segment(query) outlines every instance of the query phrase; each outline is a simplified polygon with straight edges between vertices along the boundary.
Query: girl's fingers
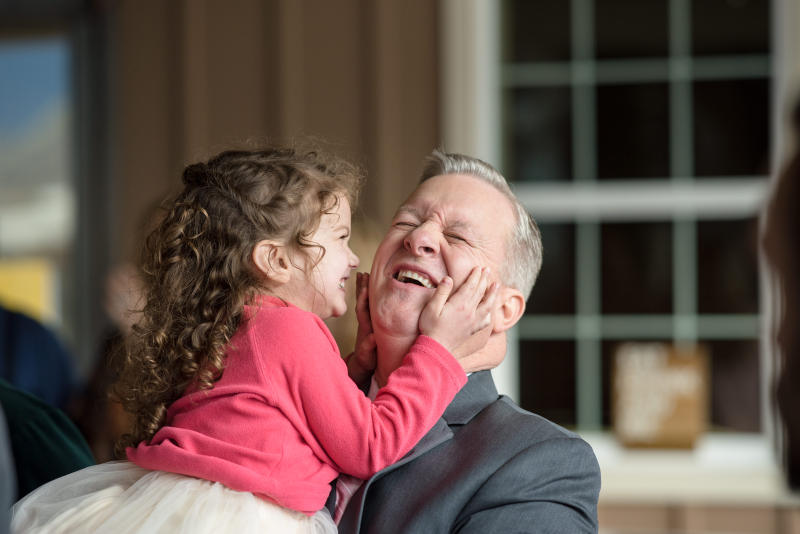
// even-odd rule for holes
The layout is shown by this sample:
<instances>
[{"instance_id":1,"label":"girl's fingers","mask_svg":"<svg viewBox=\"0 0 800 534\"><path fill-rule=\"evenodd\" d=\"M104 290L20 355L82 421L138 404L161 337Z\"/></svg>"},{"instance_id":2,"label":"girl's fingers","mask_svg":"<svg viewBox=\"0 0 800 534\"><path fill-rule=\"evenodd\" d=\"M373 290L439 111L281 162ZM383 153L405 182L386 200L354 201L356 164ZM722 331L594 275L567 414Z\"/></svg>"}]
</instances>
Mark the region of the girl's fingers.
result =
<instances>
[{"instance_id":1,"label":"girl's fingers","mask_svg":"<svg viewBox=\"0 0 800 534\"><path fill-rule=\"evenodd\" d=\"M483 269L482 268L482 272L475 295L476 306L480 304L484 299L487 291L490 284L490 276L491 272L488 267Z\"/></svg>"},{"instance_id":2,"label":"girl's fingers","mask_svg":"<svg viewBox=\"0 0 800 534\"><path fill-rule=\"evenodd\" d=\"M484 276L483 269L479 267L476 267L471 270L469 275L453 294L451 300L455 300L457 298L465 300L468 303L474 299L474 303L477 303L479 299L474 298L478 290Z\"/></svg>"},{"instance_id":3,"label":"girl's fingers","mask_svg":"<svg viewBox=\"0 0 800 534\"><path fill-rule=\"evenodd\" d=\"M499 286L498 282L493 282L489 284L482 296L481 300L478 305L478 309L486 310L491 309L497 296L499 290Z\"/></svg>"},{"instance_id":4,"label":"girl's fingers","mask_svg":"<svg viewBox=\"0 0 800 534\"><path fill-rule=\"evenodd\" d=\"M368 288L368 273L357 272L357 278L356 283L357 293L360 299L363 293L364 295Z\"/></svg>"},{"instance_id":5,"label":"girl's fingers","mask_svg":"<svg viewBox=\"0 0 800 534\"><path fill-rule=\"evenodd\" d=\"M492 312L499 289L499 284L496 282L492 282L489 286L483 296L483 297L476 310L476 316L481 318L480 324L478 326L477 331L485 328L491 324Z\"/></svg>"},{"instance_id":6,"label":"girl's fingers","mask_svg":"<svg viewBox=\"0 0 800 534\"><path fill-rule=\"evenodd\" d=\"M477 286L482 275L482 269L479 267L474 267L470 272L468 276L461 285L456 293L468 293L474 291Z\"/></svg>"},{"instance_id":7,"label":"girl's fingers","mask_svg":"<svg viewBox=\"0 0 800 534\"><path fill-rule=\"evenodd\" d=\"M445 276L440 282L427 306L429 306L437 317L441 314L443 308L449 297L453 287L453 281L451 277Z\"/></svg>"},{"instance_id":8,"label":"girl's fingers","mask_svg":"<svg viewBox=\"0 0 800 534\"><path fill-rule=\"evenodd\" d=\"M374 333L369 333L359 344L358 349L362 352L368 352L376 348L376 344L375 340Z\"/></svg>"},{"instance_id":9,"label":"girl's fingers","mask_svg":"<svg viewBox=\"0 0 800 534\"><path fill-rule=\"evenodd\" d=\"M367 332L371 331L371 320L369 312L368 299L368 275L365 273L357 273L357 287L356 315L359 332Z\"/></svg>"},{"instance_id":10,"label":"girl's fingers","mask_svg":"<svg viewBox=\"0 0 800 534\"><path fill-rule=\"evenodd\" d=\"M357 292L357 311L367 311L366 304L368 297L368 276L366 273L362 273L358 272L357 275L357 282L356 286Z\"/></svg>"}]
</instances>

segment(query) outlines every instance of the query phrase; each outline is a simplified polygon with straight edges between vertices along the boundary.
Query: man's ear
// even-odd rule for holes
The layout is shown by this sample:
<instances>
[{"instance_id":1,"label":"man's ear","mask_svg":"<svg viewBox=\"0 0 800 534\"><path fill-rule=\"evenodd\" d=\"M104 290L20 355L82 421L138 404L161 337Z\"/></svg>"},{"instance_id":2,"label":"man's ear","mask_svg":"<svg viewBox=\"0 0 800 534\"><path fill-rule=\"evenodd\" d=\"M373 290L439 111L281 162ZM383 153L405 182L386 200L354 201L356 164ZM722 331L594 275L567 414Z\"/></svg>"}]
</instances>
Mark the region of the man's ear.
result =
<instances>
[{"instance_id":1,"label":"man's ear","mask_svg":"<svg viewBox=\"0 0 800 534\"><path fill-rule=\"evenodd\" d=\"M278 242L267 240L262 240L256 244L252 251L251 258L257 270L272 282L279 284L283 284L289 281L291 277L292 265L286 246Z\"/></svg>"},{"instance_id":2,"label":"man's ear","mask_svg":"<svg viewBox=\"0 0 800 534\"><path fill-rule=\"evenodd\" d=\"M497 298L499 302L493 318L493 334L504 332L512 327L517 323L524 313L526 301L524 297L520 291L514 288L505 286L500 288Z\"/></svg>"}]
</instances>

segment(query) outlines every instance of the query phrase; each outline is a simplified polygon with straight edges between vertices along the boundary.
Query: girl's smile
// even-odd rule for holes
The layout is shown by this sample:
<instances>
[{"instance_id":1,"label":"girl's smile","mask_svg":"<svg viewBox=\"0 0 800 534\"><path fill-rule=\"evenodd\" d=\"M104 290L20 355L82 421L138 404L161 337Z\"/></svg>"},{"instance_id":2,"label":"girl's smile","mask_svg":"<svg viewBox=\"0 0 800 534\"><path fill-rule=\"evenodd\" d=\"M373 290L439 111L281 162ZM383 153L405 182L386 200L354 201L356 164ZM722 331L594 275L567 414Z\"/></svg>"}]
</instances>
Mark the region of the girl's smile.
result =
<instances>
[{"instance_id":1,"label":"girl's smile","mask_svg":"<svg viewBox=\"0 0 800 534\"><path fill-rule=\"evenodd\" d=\"M297 258L294 262L298 267L293 270L292 278L282 290L287 300L296 306L316 314L323 319L341 316L347 309L345 286L352 270L358 267L359 259L348 246L351 232L350 202L343 196L338 196L336 206L322 215L318 228L310 238L311 242L322 247L324 251L315 252L311 247L311 258Z\"/></svg>"}]
</instances>

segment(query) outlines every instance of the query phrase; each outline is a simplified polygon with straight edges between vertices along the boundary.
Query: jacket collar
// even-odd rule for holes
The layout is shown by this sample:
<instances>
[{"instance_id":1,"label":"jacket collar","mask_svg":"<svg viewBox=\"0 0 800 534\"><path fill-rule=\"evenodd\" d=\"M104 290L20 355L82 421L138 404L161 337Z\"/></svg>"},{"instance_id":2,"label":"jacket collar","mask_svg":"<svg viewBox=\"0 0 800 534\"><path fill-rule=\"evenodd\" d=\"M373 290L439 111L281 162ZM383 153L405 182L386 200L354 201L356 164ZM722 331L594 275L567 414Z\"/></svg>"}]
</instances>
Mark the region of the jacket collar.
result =
<instances>
[{"instance_id":1,"label":"jacket collar","mask_svg":"<svg viewBox=\"0 0 800 534\"><path fill-rule=\"evenodd\" d=\"M470 375L467 384L458 392L442 416L430 430L407 455L394 464L387 467L363 483L354 495L343 516L339 526L339 532L352 532L357 534L360 530L366 493L372 484L377 480L392 471L424 454L438 445L452 438L454 434L449 425L462 425L467 423L489 404L497 400L498 396L490 371L481 371Z\"/></svg>"},{"instance_id":2,"label":"jacket collar","mask_svg":"<svg viewBox=\"0 0 800 534\"><path fill-rule=\"evenodd\" d=\"M412 460L452 437L451 425L462 425L467 423L489 404L497 400L498 394L489 370L474 373L469 376L468 383L458 392L445 411L443 415L430 430L412 449L405 457L395 464L388 467L384 471L392 470Z\"/></svg>"},{"instance_id":3,"label":"jacket collar","mask_svg":"<svg viewBox=\"0 0 800 534\"><path fill-rule=\"evenodd\" d=\"M467 423L489 404L497 400L498 394L490 371L487 370L473 373L469 376L468 383L459 391L443 414L443 419L450 425L462 425Z\"/></svg>"}]
</instances>

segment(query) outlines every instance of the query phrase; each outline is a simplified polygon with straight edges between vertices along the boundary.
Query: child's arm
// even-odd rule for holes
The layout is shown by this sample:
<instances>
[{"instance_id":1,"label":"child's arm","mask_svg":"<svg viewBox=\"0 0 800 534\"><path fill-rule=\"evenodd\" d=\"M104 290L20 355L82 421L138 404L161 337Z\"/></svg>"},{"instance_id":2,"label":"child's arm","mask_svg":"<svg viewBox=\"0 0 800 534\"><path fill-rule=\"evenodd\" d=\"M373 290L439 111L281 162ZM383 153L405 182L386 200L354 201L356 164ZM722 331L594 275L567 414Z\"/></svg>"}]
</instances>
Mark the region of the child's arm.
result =
<instances>
[{"instance_id":1,"label":"child's arm","mask_svg":"<svg viewBox=\"0 0 800 534\"><path fill-rule=\"evenodd\" d=\"M466 375L458 361L439 341L425 335L420 336L372 402L361 393L347 375L347 367L336 351L335 342L320 320L316 329L310 329L309 313L293 322L288 316L280 325L272 321L271 328L253 328L264 334L262 352L271 354L267 344L284 349L273 351L284 355L281 362L273 362L264 371L268 390L280 396L275 403L292 422L319 458L329 459L338 470L362 478L367 477L399 459L411 449L437 421L460 388L466 383ZM456 347L484 325L492 297L484 298L486 283L478 272L467 284L451 295L452 289L446 281L433 305L436 313L425 320L434 325L431 332ZM285 310L287 314L300 315L299 311ZM482 296L474 297L470 292L480 292ZM275 364L286 372L279 372Z\"/></svg>"}]
</instances>

